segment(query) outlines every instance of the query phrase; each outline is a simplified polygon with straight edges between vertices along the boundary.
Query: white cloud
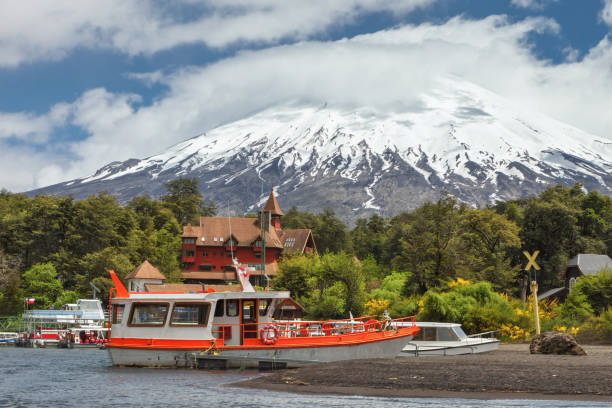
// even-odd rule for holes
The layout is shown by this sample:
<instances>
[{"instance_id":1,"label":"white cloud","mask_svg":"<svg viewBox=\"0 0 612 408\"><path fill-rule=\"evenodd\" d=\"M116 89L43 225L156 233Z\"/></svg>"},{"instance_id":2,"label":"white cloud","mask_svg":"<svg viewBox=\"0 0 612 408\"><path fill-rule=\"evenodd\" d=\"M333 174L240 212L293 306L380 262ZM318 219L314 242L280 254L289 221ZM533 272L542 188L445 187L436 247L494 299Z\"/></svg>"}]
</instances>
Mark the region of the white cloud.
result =
<instances>
[{"instance_id":1,"label":"white cloud","mask_svg":"<svg viewBox=\"0 0 612 408\"><path fill-rule=\"evenodd\" d=\"M0 112L0 140L3 139L13 138L19 140L27 140L33 143L42 143L46 142L49 135L55 128L65 124L71 109L70 105L65 103L61 103L53 106L51 110L46 114L40 115L25 112L9 113Z\"/></svg>"},{"instance_id":2,"label":"white cloud","mask_svg":"<svg viewBox=\"0 0 612 408\"><path fill-rule=\"evenodd\" d=\"M559 0L511 0L511 4L516 7L522 8L526 8L534 10L542 10L551 3L558 1Z\"/></svg>"},{"instance_id":3,"label":"white cloud","mask_svg":"<svg viewBox=\"0 0 612 408\"><path fill-rule=\"evenodd\" d=\"M601 12L600 16L603 22L605 22L607 25L612 26L612 0L604 0L604 6Z\"/></svg>"},{"instance_id":4,"label":"white cloud","mask_svg":"<svg viewBox=\"0 0 612 408\"><path fill-rule=\"evenodd\" d=\"M13 67L33 61L61 59L77 47L92 48L109 48L131 55L150 54L183 44L202 43L212 47L222 47L238 42L274 43L284 38L295 39L305 39L312 35L323 33L332 26L345 24L365 13L380 11L403 14L432 3L437 0L361 0L339 1L317 0L262 0L255 2L251 0L176 0L163 8L154 0L127 1L123 0L107 0L103 2L92 0L30 0L26 2L12 1L0 1L0 66ZM183 7L193 11L187 19L178 15Z\"/></svg>"},{"instance_id":5,"label":"white cloud","mask_svg":"<svg viewBox=\"0 0 612 408\"><path fill-rule=\"evenodd\" d=\"M50 154L44 179L38 170L29 184L24 181L23 189L41 186L57 176L55 182L89 174L109 162L134 157L140 158L161 152L166 147L218 125L284 101L295 100L346 105L365 105L387 110L402 109L415 103L420 93L429 90L431 81L442 75L452 74L476 83L535 111L539 111L593 133L611 138L612 112L612 44L607 36L580 60L570 60L557 65L536 58L527 39L529 33L544 30L558 33L559 27L554 21L542 18L531 18L514 23L498 15L479 20L454 18L441 25L426 24L402 27L334 42L305 41L296 44L240 53L235 56L204 67L189 67L165 76L158 73L142 77L164 82L168 89L165 95L144 107L137 95L112 93L102 88L88 91L71 104L69 122L84 129L90 137L66 147L70 154L80 159L65 162ZM7 182L0 177L0 187Z\"/></svg>"}]
</instances>

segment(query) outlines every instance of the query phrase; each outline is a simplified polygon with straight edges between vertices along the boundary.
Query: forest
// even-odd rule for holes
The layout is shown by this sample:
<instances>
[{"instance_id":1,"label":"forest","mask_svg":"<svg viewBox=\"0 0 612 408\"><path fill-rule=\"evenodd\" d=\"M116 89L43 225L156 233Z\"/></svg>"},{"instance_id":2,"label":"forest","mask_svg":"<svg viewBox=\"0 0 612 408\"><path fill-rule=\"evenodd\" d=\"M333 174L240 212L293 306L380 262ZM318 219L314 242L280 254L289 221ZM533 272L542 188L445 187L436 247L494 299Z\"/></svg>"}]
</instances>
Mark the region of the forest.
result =
<instances>
[{"instance_id":1,"label":"forest","mask_svg":"<svg viewBox=\"0 0 612 408\"><path fill-rule=\"evenodd\" d=\"M350 228L337 217L332 209L324 209L318 214L303 212L294 207L286 211L281 223L283 228L311 228L318 251L316 255L284 257L279 264L279 273L272 282L273 288L291 290L293 297L303 305L311 318L346 318L350 314L381 314L386 310L393 316L417 314L419 320L452 321L462 323L469 333L499 329L503 340L522 341L533 334L532 303L520 301L520 283L527 260L522 252L540 250L537 261L541 269L535 276L541 291L564 285L560 278L569 260L578 253L612 254L612 199L595 191L586 192L579 183L572 187L554 186L531 198L497 202L485 208L471 208L459 202L450 194L443 194L438 201L426 203L415 209L386 218L376 215L360 219ZM144 260L149 260L172 282L179 282L182 225L197 223L200 215L216 215L215 203L202 200L195 179L178 179L166 185L167 193L158 200L139 195L123 206L112 195L102 192L77 202L72 197L36 196L0 192L0 316L19 315L24 307L23 298L36 298L36 308L58 306L92 294L90 282L102 290L103 300L111 285L107 271L112 268L123 278ZM584 340L594 342L612 342L612 271L601 270L596 276L582 277L564 302L541 300L542 328L572 332Z\"/></svg>"}]
</instances>

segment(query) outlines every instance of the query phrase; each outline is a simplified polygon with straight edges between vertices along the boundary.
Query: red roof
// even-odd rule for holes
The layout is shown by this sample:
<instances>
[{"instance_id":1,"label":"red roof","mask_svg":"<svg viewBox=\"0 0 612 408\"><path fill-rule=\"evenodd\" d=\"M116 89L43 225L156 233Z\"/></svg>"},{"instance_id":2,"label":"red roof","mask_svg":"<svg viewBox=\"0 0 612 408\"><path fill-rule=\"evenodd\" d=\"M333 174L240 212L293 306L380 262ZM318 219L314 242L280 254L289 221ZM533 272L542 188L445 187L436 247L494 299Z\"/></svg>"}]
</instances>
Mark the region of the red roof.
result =
<instances>
[{"instance_id":1,"label":"red roof","mask_svg":"<svg viewBox=\"0 0 612 408\"><path fill-rule=\"evenodd\" d=\"M156 268L146 260L142 264L132 271L125 279L149 279L166 280L166 277Z\"/></svg>"},{"instance_id":2,"label":"red roof","mask_svg":"<svg viewBox=\"0 0 612 408\"><path fill-rule=\"evenodd\" d=\"M272 212L270 213L273 215L277 215L282 216L284 215L279 206L273 192L271 192L267 201L264 207L264 211Z\"/></svg>"},{"instance_id":3,"label":"red roof","mask_svg":"<svg viewBox=\"0 0 612 408\"><path fill-rule=\"evenodd\" d=\"M200 227L188 225L183 228L182 238L196 238L196 244L199 246L215 246L222 247L226 245L231 236L235 238L239 247L251 247L255 241L262 236L259 218L244 218L200 217ZM275 228L271 228L266 233L266 247L280 248L284 247Z\"/></svg>"}]
</instances>

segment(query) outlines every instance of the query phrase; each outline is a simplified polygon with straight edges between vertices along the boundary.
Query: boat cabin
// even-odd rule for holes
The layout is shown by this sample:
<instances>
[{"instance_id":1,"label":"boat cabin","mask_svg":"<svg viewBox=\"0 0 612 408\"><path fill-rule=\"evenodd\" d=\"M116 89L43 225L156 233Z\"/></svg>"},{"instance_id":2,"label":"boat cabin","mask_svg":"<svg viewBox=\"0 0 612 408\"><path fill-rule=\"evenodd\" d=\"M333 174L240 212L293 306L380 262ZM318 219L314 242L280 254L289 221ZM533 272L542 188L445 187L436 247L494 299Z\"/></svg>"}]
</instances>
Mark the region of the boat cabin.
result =
<instances>
[{"instance_id":1,"label":"boat cabin","mask_svg":"<svg viewBox=\"0 0 612 408\"><path fill-rule=\"evenodd\" d=\"M111 314L112 334L114 338L204 339L217 340L219 345L243 345L245 340L260 338L258 327L273 321L274 314L278 306L289 297L289 292L223 292L179 294L149 293L130 293L129 299L113 298Z\"/></svg>"},{"instance_id":2,"label":"boat cabin","mask_svg":"<svg viewBox=\"0 0 612 408\"><path fill-rule=\"evenodd\" d=\"M468 337L462 329L460 324L455 324L431 322L417 322L417 326L421 329L413 338L414 341L460 341Z\"/></svg>"}]
</instances>

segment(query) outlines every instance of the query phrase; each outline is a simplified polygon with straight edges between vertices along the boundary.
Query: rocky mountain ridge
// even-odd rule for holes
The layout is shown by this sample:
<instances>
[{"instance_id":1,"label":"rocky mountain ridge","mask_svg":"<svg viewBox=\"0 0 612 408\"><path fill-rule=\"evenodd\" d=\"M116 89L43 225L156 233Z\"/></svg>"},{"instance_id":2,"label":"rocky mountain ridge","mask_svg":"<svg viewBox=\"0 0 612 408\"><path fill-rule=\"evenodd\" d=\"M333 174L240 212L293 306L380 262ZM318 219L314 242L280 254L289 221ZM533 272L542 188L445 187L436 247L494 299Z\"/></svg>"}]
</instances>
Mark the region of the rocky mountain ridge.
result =
<instances>
[{"instance_id":1,"label":"rocky mountain ridge","mask_svg":"<svg viewBox=\"0 0 612 408\"><path fill-rule=\"evenodd\" d=\"M177 144L161 154L144 159L132 159L108 164L89 177L39 189L29 193L72 194L79 199L101 190L116 194L123 203L137 195L148 194L155 198L165 193L164 183L179 177L197 177L203 198L214 200L220 209L228 209L234 213L253 211L261 206L272 187L284 209L294 205L305 211L318 212L329 206L346 222L374 213L386 216L413 209L427 200L436 200L442 190L473 206L485 205L499 199L513 199L537 193L549 185L583 183L587 190L595 189L606 194L612 194L612 140L591 135L576 128L540 114L528 111L481 87L454 77L439 78L435 88L417 98L420 103L384 111L368 107L353 108L293 103L281 104Z\"/></svg>"}]
</instances>

